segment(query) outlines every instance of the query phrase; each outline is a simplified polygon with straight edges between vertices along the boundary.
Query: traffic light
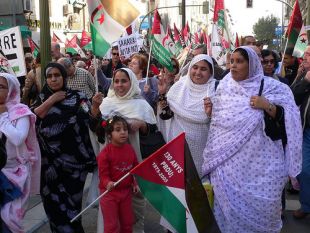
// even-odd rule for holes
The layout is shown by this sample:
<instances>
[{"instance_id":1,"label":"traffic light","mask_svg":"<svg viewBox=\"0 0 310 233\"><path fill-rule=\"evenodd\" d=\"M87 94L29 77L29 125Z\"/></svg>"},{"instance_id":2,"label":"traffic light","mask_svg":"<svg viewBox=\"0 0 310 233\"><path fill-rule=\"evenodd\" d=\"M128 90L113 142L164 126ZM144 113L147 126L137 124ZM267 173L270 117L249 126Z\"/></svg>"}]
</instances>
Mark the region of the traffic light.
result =
<instances>
[{"instance_id":1,"label":"traffic light","mask_svg":"<svg viewBox=\"0 0 310 233\"><path fill-rule=\"evenodd\" d=\"M246 0L246 7L249 8L253 8L253 0Z\"/></svg>"},{"instance_id":2,"label":"traffic light","mask_svg":"<svg viewBox=\"0 0 310 233\"><path fill-rule=\"evenodd\" d=\"M208 1L204 1L203 3L203 7L202 8L203 14L208 14L209 12L209 2Z\"/></svg>"}]
</instances>

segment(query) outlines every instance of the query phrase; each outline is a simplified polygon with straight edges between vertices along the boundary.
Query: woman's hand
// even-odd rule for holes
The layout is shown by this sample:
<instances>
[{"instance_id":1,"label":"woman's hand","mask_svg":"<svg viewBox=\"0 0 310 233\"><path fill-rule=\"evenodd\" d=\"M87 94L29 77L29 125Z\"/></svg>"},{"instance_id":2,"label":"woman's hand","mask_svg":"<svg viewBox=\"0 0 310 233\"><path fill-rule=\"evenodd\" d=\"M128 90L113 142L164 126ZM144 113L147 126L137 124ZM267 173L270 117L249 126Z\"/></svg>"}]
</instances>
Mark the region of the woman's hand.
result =
<instances>
[{"instance_id":1,"label":"woman's hand","mask_svg":"<svg viewBox=\"0 0 310 233\"><path fill-rule=\"evenodd\" d=\"M207 98L204 98L204 106L205 112L209 118L210 116L211 118L212 110L212 103L210 98L209 97L205 97Z\"/></svg>"},{"instance_id":2,"label":"woman's hand","mask_svg":"<svg viewBox=\"0 0 310 233\"><path fill-rule=\"evenodd\" d=\"M255 109L258 109L267 110L269 106L269 102L265 97L261 96L252 96L250 99L250 106Z\"/></svg>"},{"instance_id":3,"label":"woman's hand","mask_svg":"<svg viewBox=\"0 0 310 233\"><path fill-rule=\"evenodd\" d=\"M102 102L103 98L103 94L100 92L96 93L92 98L92 107L96 108L94 109L99 109L99 107Z\"/></svg>"},{"instance_id":4,"label":"woman's hand","mask_svg":"<svg viewBox=\"0 0 310 233\"><path fill-rule=\"evenodd\" d=\"M66 92L64 91L58 91L56 92L47 99L53 103L53 104L61 101L65 99L66 96Z\"/></svg>"},{"instance_id":5,"label":"woman's hand","mask_svg":"<svg viewBox=\"0 0 310 233\"><path fill-rule=\"evenodd\" d=\"M168 87L166 82L164 78L162 77L161 76L158 82L158 90L159 94L166 94L167 92Z\"/></svg>"},{"instance_id":6,"label":"woman's hand","mask_svg":"<svg viewBox=\"0 0 310 233\"><path fill-rule=\"evenodd\" d=\"M293 177L289 177L292 185L295 190L300 190L300 185L297 179L298 178Z\"/></svg>"},{"instance_id":7,"label":"woman's hand","mask_svg":"<svg viewBox=\"0 0 310 233\"><path fill-rule=\"evenodd\" d=\"M109 182L108 183L106 187L106 189L110 191L111 190L115 187L114 186L115 183L111 181Z\"/></svg>"},{"instance_id":8,"label":"woman's hand","mask_svg":"<svg viewBox=\"0 0 310 233\"><path fill-rule=\"evenodd\" d=\"M146 127L146 123L144 121L140 120L131 120L129 124L130 126L131 131L135 132L141 129L145 129L143 128Z\"/></svg>"},{"instance_id":9,"label":"woman's hand","mask_svg":"<svg viewBox=\"0 0 310 233\"><path fill-rule=\"evenodd\" d=\"M134 194L138 193L139 192L140 192L139 186L137 185L133 185L133 188L132 189Z\"/></svg>"},{"instance_id":10,"label":"woman's hand","mask_svg":"<svg viewBox=\"0 0 310 233\"><path fill-rule=\"evenodd\" d=\"M150 85L146 84L144 85L144 89L143 90L145 94L146 92L146 94L150 92Z\"/></svg>"}]
</instances>

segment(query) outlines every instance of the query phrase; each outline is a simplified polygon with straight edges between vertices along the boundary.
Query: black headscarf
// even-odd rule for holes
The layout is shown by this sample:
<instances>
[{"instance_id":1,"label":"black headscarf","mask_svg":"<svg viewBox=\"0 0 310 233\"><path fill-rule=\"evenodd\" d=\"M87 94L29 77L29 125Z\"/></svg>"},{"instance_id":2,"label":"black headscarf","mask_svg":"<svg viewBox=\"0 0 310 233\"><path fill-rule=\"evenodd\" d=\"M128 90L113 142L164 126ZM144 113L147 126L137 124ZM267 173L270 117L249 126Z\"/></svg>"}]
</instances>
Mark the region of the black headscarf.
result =
<instances>
[{"instance_id":1,"label":"black headscarf","mask_svg":"<svg viewBox=\"0 0 310 233\"><path fill-rule=\"evenodd\" d=\"M63 65L53 62L49 62L51 63L48 63L44 70L44 76L46 80L47 78L47 76L51 69L52 68L57 68L60 72L63 78L63 86L61 90L66 91L67 91L67 76L68 78L67 72ZM41 93L45 94L44 95L44 100L45 100L55 92L45 83L42 89Z\"/></svg>"}]
</instances>

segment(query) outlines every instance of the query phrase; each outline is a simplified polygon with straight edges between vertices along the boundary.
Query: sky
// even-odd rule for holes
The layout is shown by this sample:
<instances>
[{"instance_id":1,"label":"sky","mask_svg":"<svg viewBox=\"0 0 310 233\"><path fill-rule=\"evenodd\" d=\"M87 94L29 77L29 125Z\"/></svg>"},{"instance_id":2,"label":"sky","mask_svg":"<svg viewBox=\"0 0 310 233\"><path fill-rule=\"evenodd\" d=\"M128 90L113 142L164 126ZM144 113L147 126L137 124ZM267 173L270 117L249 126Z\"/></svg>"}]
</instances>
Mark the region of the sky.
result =
<instances>
[{"instance_id":1,"label":"sky","mask_svg":"<svg viewBox=\"0 0 310 233\"><path fill-rule=\"evenodd\" d=\"M232 29L238 33L238 35L246 36L247 35L253 35L253 25L257 22L259 18L268 16L272 14L277 17L278 17L281 24L282 3L275 0L253 0L253 8L246 8L246 0L225 0L225 8L229 10L232 20L234 24Z\"/></svg>"}]
</instances>

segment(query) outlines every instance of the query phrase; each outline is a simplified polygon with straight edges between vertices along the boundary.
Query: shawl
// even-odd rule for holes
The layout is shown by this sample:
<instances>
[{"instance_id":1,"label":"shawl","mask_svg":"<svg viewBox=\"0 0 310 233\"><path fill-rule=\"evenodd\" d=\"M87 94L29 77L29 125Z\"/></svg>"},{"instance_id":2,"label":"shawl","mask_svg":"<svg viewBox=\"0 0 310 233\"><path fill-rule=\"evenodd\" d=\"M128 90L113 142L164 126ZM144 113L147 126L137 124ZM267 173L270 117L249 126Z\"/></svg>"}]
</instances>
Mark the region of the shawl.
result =
<instances>
[{"instance_id":1,"label":"shawl","mask_svg":"<svg viewBox=\"0 0 310 233\"><path fill-rule=\"evenodd\" d=\"M29 116L30 122L30 126L27 138L26 138L25 142L27 150L27 156L20 154L21 152L17 150L17 156L19 160L23 163L30 162L31 164L31 173L30 175L31 179L31 183L30 192L34 194L39 193L40 183L41 156L39 146L36 135L35 127L36 117L30 110L28 106L20 103L20 85L18 79L13 75L6 73L0 73L0 77L4 77L7 81L9 90L8 91L8 95L6 101L6 106L8 111L8 115L11 122L15 121L22 117Z\"/></svg>"},{"instance_id":2,"label":"shawl","mask_svg":"<svg viewBox=\"0 0 310 233\"><path fill-rule=\"evenodd\" d=\"M42 156L47 159L50 164L60 163L64 166L79 169L87 169L91 170L96 164L95 157L90 141L88 131L88 127L90 103L84 93L66 88L66 81L67 75L63 65L56 63L49 63L45 69L44 74L46 78L52 67L53 68L57 68L61 73L64 80L62 89L61 90L66 92L66 96L65 99L54 104L43 119L38 119L36 124L37 126L38 137L40 144ZM55 93L46 83L32 107L33 109L39 106L51 96Z\"/></svg>"},{"instance_id":3,"label":"shawl","mask_svg":"<svg viewBox=\"0 0 310 233\"><path fill-rule=\"evenodd\" d=\"M263 110L253 109L250 105L250 97L258 94L261 81L264 78L264 86L262 94L270 103L284 107L285 126L287 135L287 145L285 146L284 155L286 171L290 176L295 177L301 172L301 161L302 155L301 151L302 133L299 110L295 103L292 92L288 86L276 80L264 77L260 60L254 50L248 47L241 47L248 53L249 59L249 78L238 82L233 79L231 73L227 74L218 86L216 94L213 99L212 119L207 143L204 152L204 159L203 170L204 174L208 174L233 156L237 153L242 153L243 146L246 142L248 146L255 148L256 143L253 138L251 143L248 142L259 126L264 125L264 115ZM276 142L269 140L264 149L268 151L268 148L272 148ZM280 143L278 146L278 154L283 154L283 149ZM261 131L260 137L266 137L265 131ZM258 151L253 150L253 157L255 153L263 153ZM250 148L243 148L248 150Z\"/></svg>"},{"instance_id":4,"label":"shawl","mask_svg":"<svg viewBox=\"0 0 310 233\"><path fill-rule=\"evenodd\" d=\"M160 123L160 129L166 131L162 133L169 142L182 132L186 132L186 138L197 170L200 177L202 176L201 167L202 167L203 159L202 155L205 147L209 128L210 119L205 112L204 107L204 97L213 97L215 90L215 81L212 75L206 84L197 85L193 83L190 77L190 69L199 61L205 60L212 65L212 71L214 72L212 59L208 55L202 54L194 57L190 64L187 76L184 77L173 85L170 89L167 95L167 100L170 107L174 114L174 116L170 122Z\"/></svg>"},{"instance_id":5,"label":"shawl","mask_svg":"<svg viewBox=\"0 0 310 233\"><path fill-rule=\"evenodd\" d=\"M156 124L156 119L152 107L148 104L146 100L141 97L140 92L138 81L134 73L130 69L126 68L120 68L126 71L129 76L130 81L131 85L129 91L125 95L121 97L116 94L113 88L114 77L113 76L112 84L109 89L108 95L103 100L100 106L101 115L105 119L118 115L122 116L127 119L136 119L144 121L150 124ZM139 136L138 131L134 134L129 135L129 140L135 149L139 161L141 161L141 155L139 143Z\"/></svg>"}]
</instances>

